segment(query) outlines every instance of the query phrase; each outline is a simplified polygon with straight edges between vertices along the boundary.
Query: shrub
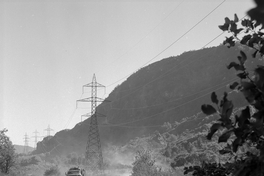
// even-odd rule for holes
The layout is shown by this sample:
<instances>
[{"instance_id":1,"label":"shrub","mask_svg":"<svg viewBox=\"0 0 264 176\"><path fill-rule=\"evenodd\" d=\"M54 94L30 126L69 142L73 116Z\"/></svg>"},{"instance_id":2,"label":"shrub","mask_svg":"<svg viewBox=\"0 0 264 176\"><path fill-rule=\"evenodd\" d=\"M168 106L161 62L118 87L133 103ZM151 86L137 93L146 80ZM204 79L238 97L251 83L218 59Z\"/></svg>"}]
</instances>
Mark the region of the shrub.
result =
<instances>
[{"instance_id":1,"label":"shrub","mask_svg":"<svg viewBox=\"0 0 264 176\"><path fill-rule=\"evenodd\" d=\"M175 175L173 172L169 171L162 171L161 168L155 165L155 161L152 156L150 151L146 150L141 150L143 151L138 151L134 161L132 165L133 165L132 172L131 176L169 176Z\"/></svg>"},{"instance_id":2,"label":"shrub","mask_svg":"<svg viewBox=\"0 0 264 176\"><path fill-rule=\"evenodd\" d=\"M14 147L11 141L8 136L7 137L5 133L8 131L5 128L4 130L0 130L0 169L1 173L3 173L8 174L11 167L13 167L15 164L15 152Z\"/></svg>"},{"instance_id":3,"label":"shrub","mask_svg":"<svg viewBox=\"0 0 264 176\"><path fill-rule=\"evenodd\" d=\"M24 166L35 165L39 165L37 164L41 161L40 157L35 156L31 156L33 157L25 158L21 159L20 164L20 166Z\"/></svg>"},{"instance_id":4,"label":"shrub","mask_svg":"<svg viewBox=\"0 0 264 176\"><path fill-rule=\"evenodd\" d=\"M52 166L51 168L45 171L44 176L60 176L61 174L58 167L56 166Z\"/></svg>"}]
</instances>

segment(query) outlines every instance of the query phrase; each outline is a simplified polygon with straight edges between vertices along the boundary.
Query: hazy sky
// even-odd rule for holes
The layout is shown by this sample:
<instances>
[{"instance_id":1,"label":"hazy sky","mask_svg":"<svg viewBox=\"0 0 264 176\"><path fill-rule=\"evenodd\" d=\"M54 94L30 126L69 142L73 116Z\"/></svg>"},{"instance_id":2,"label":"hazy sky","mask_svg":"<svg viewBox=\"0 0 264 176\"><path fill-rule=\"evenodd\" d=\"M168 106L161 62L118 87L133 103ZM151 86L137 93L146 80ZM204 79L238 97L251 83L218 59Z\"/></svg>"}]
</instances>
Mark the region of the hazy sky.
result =
<instances>
[{"instance_id":1,"label":"hazy sky","mask_svg":"<svg viewBox=\"0 0 264 176\"><path fill-rule=\"evenodd\" d=\"M82 95L82 86L92 81L92 77L95 72L98 82L106 86L106 94L102 89L98 95L105 98L116 86L122 83L124 77L136 71L147 63L151 63L167 57L178 55L186 51L199 49L221 33L217 26L223 23L226 16L232 18L235 12L239 17L243 17L249 8L254 7L254 3L250 0L122 0L9 0L0 0L0 21L1 25L0 32L0 64L1 68L0 77L0 93L1 97L0 106L0 129L6 128L9 130L8 135L14 143L23 145L25 132L30 137L29 145L34 146L33 132L37 130L42 137L48 133L44 131L50 123L53 134L65 128L71 128L82 119L80 115L90 111L88 104L86 109L76 109L76 100L90 96L89 92ZM213 42L209 46L219 45L223 41L224 35ZM222 4L200 23L194 27L202 19L220 4ZM179 38L193 27L190 32L180 39ZM164 50L163 54L157 55Z\"/></svg>"}]
</instances>

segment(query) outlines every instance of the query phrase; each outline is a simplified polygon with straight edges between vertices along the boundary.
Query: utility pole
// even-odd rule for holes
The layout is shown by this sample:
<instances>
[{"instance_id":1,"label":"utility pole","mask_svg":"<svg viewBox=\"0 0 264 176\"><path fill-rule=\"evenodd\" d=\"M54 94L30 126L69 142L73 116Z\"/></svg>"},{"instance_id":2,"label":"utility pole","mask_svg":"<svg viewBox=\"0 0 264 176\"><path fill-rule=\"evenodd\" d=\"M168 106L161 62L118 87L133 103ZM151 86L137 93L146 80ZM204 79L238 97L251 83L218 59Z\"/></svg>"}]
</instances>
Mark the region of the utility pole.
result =
<instances>
[{"instance_id":1,"label":"utility pole","mask_svg":"<svg viewBox=\"0 0 264 176\"><path fill-rule=\"evenodd\" d=\"M51 126L49 124L47 129L44 129L44 131L47 131L47 136L50 136L50 132L53 131L55 131L49 127Z\"/></svg>"},{"instance_id":2,"label":"utility pole","mask_svg":"<svg viewBox=\"0 0 264 176\"><path fill-rule=\"evenodd\" d=\"M105 99L98 98L97 95L97 88L100 87L106 87L96 82L96 78L94 73L92 80L92 82L83 86L83 88L86 87L91 87L91 97L78 100L77 99L77 103L80 102L91 102L90 125L89 124L88 138L86 150L85 157L91 170L91 171L95 173L93 174L104 175L103 160L101 145L99 131L98 127L97 120L98 113L96 112L97 102L103 102L104 100ZM82 116L89 116L88 113L84 115Z\"/></svg>"},{"instance_id":3,"label":"utility pole","mask_svg":"<svg viewBox=\"0 0 264 176\"><path fill-rule=\"evenodd\" d=\"M35 140L34 139L35 145L35 150L37 147L38 137L41 137L37 135L39 133L36 129L33 133L36 135L33 136Z\"/></svg>"},{"instance_id":4,"label":"utility pole","mask_svg":"<svg viewBox=\"0 0 264 176\"><path fill-rule=\"evenodd\" d=\"M28 153L28 141L29 139L27 133L25 133L24 140L24 149L23 153L26 153L24 154Z\"/></svg>"}]
</instances>

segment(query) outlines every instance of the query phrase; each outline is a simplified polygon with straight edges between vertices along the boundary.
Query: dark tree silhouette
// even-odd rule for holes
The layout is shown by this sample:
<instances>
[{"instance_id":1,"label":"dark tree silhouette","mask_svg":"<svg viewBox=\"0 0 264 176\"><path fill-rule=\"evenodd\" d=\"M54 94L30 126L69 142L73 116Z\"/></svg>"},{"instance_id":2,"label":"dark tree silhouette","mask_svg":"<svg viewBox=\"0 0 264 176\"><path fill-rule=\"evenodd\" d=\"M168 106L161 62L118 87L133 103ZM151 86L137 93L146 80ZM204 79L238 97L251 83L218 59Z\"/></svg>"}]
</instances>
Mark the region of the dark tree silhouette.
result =
<instances>
[{"instance_id":1,"label":"dark tree silhouette","mask_svg":"<svg viewBox=\"0 0 264 176\"><path fill-rule=\"evenodd\" d=\"M8 131L5 128L4 130L0 130L0 169L2 173L8 174L11 167L14 166L15 162L15 152L14 147L8 136L7 137L5 133Z\"/></svg>"}]
</instances>

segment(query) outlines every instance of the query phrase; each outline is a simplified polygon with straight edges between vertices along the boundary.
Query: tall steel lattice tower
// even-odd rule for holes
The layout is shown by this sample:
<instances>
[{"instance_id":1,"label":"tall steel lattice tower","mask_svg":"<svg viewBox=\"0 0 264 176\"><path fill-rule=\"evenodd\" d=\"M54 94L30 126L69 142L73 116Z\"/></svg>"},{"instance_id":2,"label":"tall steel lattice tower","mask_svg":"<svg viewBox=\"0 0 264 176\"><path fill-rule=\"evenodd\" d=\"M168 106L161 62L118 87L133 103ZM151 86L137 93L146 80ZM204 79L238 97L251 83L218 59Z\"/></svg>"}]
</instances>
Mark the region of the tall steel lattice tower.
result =
<instances>
[{"instance_id":1,"label":"tall steel lattice tower","mask_svg":"<svg viewBox=\"0 0 264 176\"><path fill-rule=\"evenodd\" d=\"M92 82L83 86L83 88L86 87L91 87L91 97L78 100L76 101L79 102L91 102L91 113L89 129L88 134L88 138L85 156L89 168L98 175L104 175L103 160L101 145L99 132L98 125L97 121L98 113L96 112L97 102L103 102L104 100L100 98L97 97L97 88L100 87L106 87L96 82L96 78L94 73L92 80Z\"/></svg>"},{"instance_id":2,"label":"tall steel lattice tower","mask_svg":"<svg viewBox=\"0 0 264 176\"><path fill-rule=\"evenodd\" d=\"M28 152L28 141L29 139L27 133L25 133L24 142L24 149L23 153L27 154Z\"/></svg>"}]
</instances>

